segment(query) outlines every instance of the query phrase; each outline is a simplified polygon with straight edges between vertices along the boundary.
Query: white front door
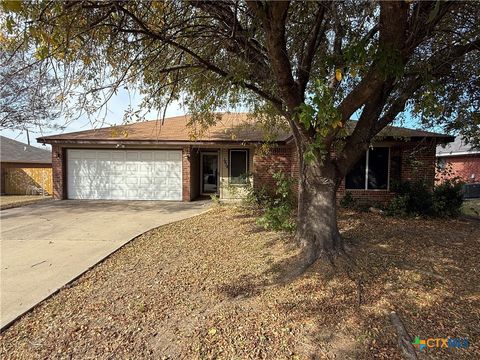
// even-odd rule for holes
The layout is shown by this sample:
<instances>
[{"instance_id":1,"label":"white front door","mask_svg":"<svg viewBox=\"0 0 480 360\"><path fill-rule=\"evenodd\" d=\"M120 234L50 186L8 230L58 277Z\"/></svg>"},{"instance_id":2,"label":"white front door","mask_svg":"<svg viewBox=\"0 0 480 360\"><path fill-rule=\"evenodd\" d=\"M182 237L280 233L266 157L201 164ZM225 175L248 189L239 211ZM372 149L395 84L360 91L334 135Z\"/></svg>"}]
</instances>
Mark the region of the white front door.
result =
<instances>
[{"instance_id":1,"label":"white front door","mask_svg":"<svg viewBox=\"0 0 480 360\"><path fill-rule=\"evenodd\" d=\"M67 149L67 194L69 199L100 199L123 200L182 200L182 150L115 150Z\"/></svg>"}]
</instances>

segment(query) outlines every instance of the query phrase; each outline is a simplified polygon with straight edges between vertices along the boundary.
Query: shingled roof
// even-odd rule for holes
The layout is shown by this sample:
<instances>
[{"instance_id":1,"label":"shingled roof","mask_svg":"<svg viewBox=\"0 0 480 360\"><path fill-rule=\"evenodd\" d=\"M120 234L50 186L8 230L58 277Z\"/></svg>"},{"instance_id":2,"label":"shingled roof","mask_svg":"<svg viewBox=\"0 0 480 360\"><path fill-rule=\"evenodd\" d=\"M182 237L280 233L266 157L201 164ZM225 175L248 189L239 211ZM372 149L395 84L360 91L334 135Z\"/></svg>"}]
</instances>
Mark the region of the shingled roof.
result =
<instances>
[{"instance_id":1,"label":"shingled roof","mask_svg":"<svg viewBox=\"0 0 480 360\"><path fill-rule=\"evenodd\" d=\"M15 140L2 136L0 136L0 162L19 163L52 163L52 156L50 151L31 146Z\"/></svg>"},{"instance_id":2,"label":"shingled roof","mask_svg":"<svg viewBox=\"0 0 480 360\"><path fill-rule=\"evenodd\" d=\"M38 138L37 141L43 143L91 143L129 142L176 143L207 142L224 142L255 143L264 142L267 136L264 128L256 123L249 113L224 113L219 115L219 120L213 125L204 130L192 128L186 125L191 121L191 116L187 115L166 118L163 123L159 120L148 121L84 131L68 133ZM442 134L399 127L388 126L380 132L379 137L414 138L435 137L445 142L453 141L453 137ZM293 139L290 132L278 128L272 140L279 143L286 143ZM351 132L355 126L355 120L348 123L347 129Z\"/></svg>"},{"instance_id":3,"label":"shingled roof","mask_svg":"<svg viewBox=\"0 0 480 360\"><path fill-rule=\"evenodd\" d=\"M442 157L443 156L448 156L471 155L480 155L480 148L476 148L471 145L464 139L460 136L455 137L455 141L449 144L437 146L436 152L436 156Z\"/></svg>"}]
</instances>

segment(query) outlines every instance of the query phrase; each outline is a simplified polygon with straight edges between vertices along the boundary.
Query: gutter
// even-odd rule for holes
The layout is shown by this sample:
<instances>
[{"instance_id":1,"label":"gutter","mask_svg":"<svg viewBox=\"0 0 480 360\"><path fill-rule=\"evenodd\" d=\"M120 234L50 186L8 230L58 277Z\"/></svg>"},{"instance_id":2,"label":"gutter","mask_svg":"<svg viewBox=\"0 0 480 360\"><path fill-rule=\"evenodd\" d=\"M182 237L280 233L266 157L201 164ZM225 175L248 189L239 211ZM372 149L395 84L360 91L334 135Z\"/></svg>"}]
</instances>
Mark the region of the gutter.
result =
<instances>
[{"instance_id":1,"label":"gutter","mask_svg":"<svg viewBox=\"0 0 480 360\"><path fill-rule=\"evenodd\" d=\"M465 152L460 152L442 153L436 154L436 157L448 157L461 156L476 155L480 154L480 151L463 151Z\"/></svg>"}]
</instances>

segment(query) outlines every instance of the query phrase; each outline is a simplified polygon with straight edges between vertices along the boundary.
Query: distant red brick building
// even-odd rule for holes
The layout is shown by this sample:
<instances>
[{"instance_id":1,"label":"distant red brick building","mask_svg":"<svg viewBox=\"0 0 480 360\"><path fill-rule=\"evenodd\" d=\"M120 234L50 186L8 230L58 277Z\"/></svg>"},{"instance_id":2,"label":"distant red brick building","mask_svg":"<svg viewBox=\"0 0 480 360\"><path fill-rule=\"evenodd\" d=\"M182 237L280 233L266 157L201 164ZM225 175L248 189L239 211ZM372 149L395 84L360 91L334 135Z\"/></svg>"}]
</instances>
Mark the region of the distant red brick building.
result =
<instances>
[{"instance_id":1,"label":"distant red brick building","mask_svg":"<svg viewBox=\"0 0 480 360\"><path fill-rule=\"evenodd\" d=\"M439 145L436 152L437 162L437 178L440 182L444 179L450 179L456 177L460 178L467 183L480 183L480 149L474 149L460 137L457 137L454 142L450 143L445 146Z\"/></svg>"}]
</instances>

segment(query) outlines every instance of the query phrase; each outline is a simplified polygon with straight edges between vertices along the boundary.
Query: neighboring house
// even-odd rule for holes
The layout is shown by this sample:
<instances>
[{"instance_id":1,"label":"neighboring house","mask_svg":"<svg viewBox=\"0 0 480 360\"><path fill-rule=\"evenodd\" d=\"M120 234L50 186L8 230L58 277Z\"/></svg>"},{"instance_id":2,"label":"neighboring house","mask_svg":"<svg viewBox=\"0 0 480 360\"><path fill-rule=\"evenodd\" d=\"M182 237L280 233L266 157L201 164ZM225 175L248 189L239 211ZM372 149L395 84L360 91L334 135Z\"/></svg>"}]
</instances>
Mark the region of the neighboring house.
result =
<instances>
[{"instance_id":1,"label":"neighboring house","mask_svg":"<svg viewBox=\"0 0 480 360\"><path fill-rule=\"evenodd\" d=\"M466 142L460 137L460 136L455 138L454 142L444 145L437 146L436 154L437 160L437 176L440 178L451 178L458 177L467 183L480 183L480 149L475 149Z\"/></svg>"},{"instance_id":2,"label":"neighboring house","mask_svg":"<svg viewBox=\"0 0 480 360\"><path fill-rule=\"evenodd\" d=\"M192 138L192 129L186 126L191 117L182 116L165 119L163 126L159 121L142 122L126 125L38 138L39 143L48 143L52 145L54 187L54 197L58 199L123 199L176 200L191 201L202 195L217 194L222 199L241 198L245 193L246 184L250 179L255 187L266 186L272 188L274 182L272 176L274 171L281 170L298 179L298 164L294 140L290 133L281 131L274 137L268 154L263 153L265 134L260 127L252 122L248 114L221 114L221 121ZM433 186L435 174L435 151L437 144L452 141L453 137L427 132L395 127L389 127L382 131L374 145L347 177L340 190L341 197L348 188L355 198L386 202L394 195L389 189L393 182L407 180L424 180Z\"/></svg>"},{"instance_id":3,"label":"neighboring house","mask_svg":"<svg viewBox=\"0 0 480 360\"><path fill-rule=\"evenodd\" d=\"M0 186L2 195L22 195L36 193L52 194L52 156L50 151L31 146L12 139L0 135L0 163L1 181Z\"/></svg>"}]
</instances>

